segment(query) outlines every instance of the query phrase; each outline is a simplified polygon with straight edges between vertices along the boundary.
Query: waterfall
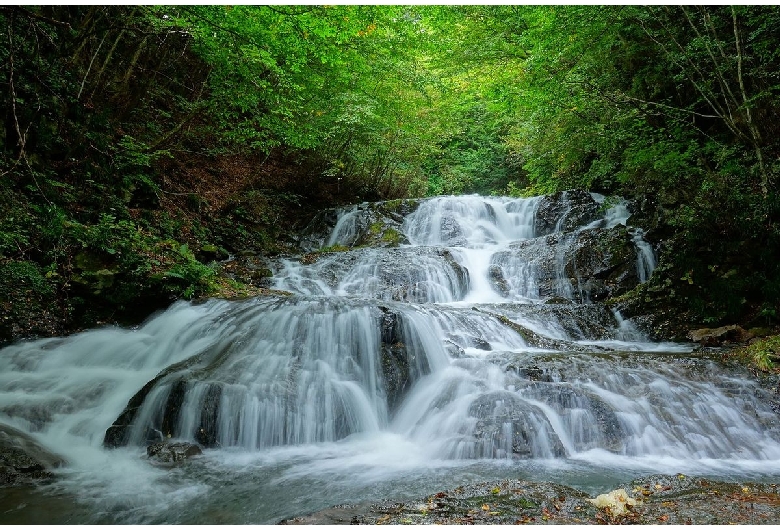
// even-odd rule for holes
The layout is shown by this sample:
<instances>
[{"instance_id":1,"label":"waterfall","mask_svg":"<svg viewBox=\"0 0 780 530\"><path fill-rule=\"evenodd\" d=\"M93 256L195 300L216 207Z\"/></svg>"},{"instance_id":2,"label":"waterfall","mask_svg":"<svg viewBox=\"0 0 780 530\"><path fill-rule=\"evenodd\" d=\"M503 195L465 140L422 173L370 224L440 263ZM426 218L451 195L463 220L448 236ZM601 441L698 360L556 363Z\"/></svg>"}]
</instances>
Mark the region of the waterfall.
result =
<instances>
[{"instance_id":1,"label":"waterfall","mask_svg":"<svg viewBox=\"0 0 780 530\"><path fill-rule=\"evenodd\" d=\"M51 495L76 494L88 506L77 521L106 523L266 522L340 502L429 492L434 485L507 474L558 480L582 487L646 472L679 472L776 480L780 472L780 429L766 392L739 371L692 352L692 344L651 343L636 325L600 303L648 279L656 259L640 228L630 226L627 204L620 200L606 208L603 196L572 192L553 196L525 198L467 196L427 198L400 211L393 203L367 204L337 210L327 233L310 233L307 240L348 247L345 251L281 257L272 262L275 288L293 293L239 301L179 302L136 329L102 328L65 338L21 342L0 350L0 422L22 431L68 461ZM143 457L149 437L198 443L206 455L171 473L151 467ZM383 223L403 235L399 245L359 247ZM227 491L229 510L209 492ZM314 484L323 495L309 495Z\"/></svg>"}]
</instances>

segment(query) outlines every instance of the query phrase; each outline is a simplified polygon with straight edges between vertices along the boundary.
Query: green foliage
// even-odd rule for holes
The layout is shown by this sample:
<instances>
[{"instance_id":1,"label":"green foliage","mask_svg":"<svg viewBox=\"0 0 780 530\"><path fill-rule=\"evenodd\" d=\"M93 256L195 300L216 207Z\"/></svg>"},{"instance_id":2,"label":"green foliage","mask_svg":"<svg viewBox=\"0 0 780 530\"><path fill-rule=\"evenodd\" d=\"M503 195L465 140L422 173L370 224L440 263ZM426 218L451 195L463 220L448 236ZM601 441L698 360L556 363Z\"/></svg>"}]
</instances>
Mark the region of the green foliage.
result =
<instances>
[{"instance_id":1,"label":"green foliage","mask_svg":"<svg viewBox=\"0 0 780 530\"><path fill-rule=\"evenodd\" d=\"M199 263L187 245L179 245L177 259L170 269L160 275L152 276L153 279L160 279L166 282L169 289L176 295L187 299L211 293L216 289L216 272L215 267Z\"/></svg>"},{"instance_id":2,"label":"green foliage","mask_svg":"<svg viewBox=\"0 0 780 530\"><path fill-rule=\"evenodd\" d=\"M757 340L751 344L738 350L733 354L735 358L763 372L775 371L775 363L780 356L780 336L773 336L766 338Z\"/></svg>"},{"instance_id":3,"label":"green foliage","mask_svg":"<svg viewBox=\"0 0 780 530\"><path fill-rule=\"evenodd\" d=\"M760 307L775 308L780 300L780 199L777 194L780 148L778 109L780 45L776 36L780 10L773 6L210 6L7 6L0 8L0 62L4 69L4 126L0 131L0 264L23 268L32 263L58 296L87 307L97 300L128 309L141 297L203 296L215 288L215 270L199 262L190 250L208 242L230 250L283 250L283 226L299 209L338 202L450 193L505 193L516 196L583 188L611 195L655 197L658 211L650 231L666 244L662 283L694 317L710 323L736 319ZM198 186L205 163L222 164L210 188ZM376 228L374 235L393 245L400 239L395 231Z\"/></svg>"},{"instance_id":4,"label":"green foliage","mask_svg":"<svg viewBox=\"0 0 780 530\"><path fill-rule=\"evenodd\" d=\"M38 264L30 261L9 261L11 262L0 263L0 292L2 292L6 300L10 300L15 296L27 297L31 296L40 297L50 296L54 294L54 288L51 281L46 278L44 272Z\"/></svg>"}]
</instances>

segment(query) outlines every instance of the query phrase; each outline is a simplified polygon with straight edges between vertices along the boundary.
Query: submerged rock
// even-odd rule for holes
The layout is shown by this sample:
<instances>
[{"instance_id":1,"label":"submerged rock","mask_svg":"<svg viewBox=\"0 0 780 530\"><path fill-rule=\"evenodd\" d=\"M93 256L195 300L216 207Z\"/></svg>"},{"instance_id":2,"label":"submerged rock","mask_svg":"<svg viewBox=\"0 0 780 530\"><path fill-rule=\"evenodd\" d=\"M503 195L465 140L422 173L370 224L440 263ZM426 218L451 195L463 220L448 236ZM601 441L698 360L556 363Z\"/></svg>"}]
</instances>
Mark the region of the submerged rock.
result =
<instances>
[{"instance_id":1,"label":"submerged rock","mask_svg":"<svg viewBox=\"0 0 780 530\"><path fill-rule=\"evenodd\" d=\"M62 458L45 449L27 435L9 426L0 425L0 487L28 483L52 478L51 470L62 466L66 463Z\"/></svg>"},{"instance_id":2,"label":"submerged rock","mask_svg":"<svg viewBox=\"0 0 780 530\"><path fill-rule=\"evenodd\" d=\"M191 443L163 441L154 443L148 446L146 453L150 461L157 464L171 465L180 463L192 457L202 455L202 451L199 446Z\"/></svg>"}]
</instances>

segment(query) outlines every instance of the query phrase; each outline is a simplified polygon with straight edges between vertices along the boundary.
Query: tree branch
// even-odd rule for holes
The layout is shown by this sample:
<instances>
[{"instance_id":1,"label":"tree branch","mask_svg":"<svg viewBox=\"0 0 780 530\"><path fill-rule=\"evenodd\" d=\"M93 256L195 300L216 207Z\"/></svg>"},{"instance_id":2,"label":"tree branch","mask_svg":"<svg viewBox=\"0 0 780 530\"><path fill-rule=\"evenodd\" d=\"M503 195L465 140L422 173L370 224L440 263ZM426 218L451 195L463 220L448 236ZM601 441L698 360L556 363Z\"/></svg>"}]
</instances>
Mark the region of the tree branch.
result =
<instances>
[{"instance_id":1,"label":"tree branch","mask_svg":"<svg viewBox=\"0 0 780 530\"><path fill-rule=\"evenodd\" d=\"M743 97L743 101L748 127L751 133L754 147L759 165L759 169L761 173L761 187L764 198L766 199L768 194L768 186L769 176L763 159L763 155L761 147L761 138L760 133L752 118L749 100L745 86L742 69L743 59L743 54L740 39L737 16L734 6L731 7L733 26L737 55L737 72L740 89Z\"/></svg>"},{"instance_id":2,"label":"tree branch","mask_svg":"<svg viewBox=\"0 0 780 530\"><path fill-rule=\"evenodd\" d=\"M0 9L7 11L14 11L20 13L29 18L35 19L51 24L72 29L71 25L69 23L60 21L43 16L30 11L26 9L21 6L14 6L8 7L4 6L0 6Z\"/></svg>"}]
</instances>

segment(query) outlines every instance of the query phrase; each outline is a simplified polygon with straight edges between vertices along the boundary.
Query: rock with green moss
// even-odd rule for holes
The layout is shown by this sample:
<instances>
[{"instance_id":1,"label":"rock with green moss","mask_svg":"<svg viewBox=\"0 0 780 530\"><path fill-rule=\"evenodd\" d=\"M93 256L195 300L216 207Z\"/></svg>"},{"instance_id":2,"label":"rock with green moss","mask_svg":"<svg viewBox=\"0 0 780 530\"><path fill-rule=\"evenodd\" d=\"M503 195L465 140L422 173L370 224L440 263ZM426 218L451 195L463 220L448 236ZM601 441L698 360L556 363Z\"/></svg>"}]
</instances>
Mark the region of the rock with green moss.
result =
<instances>
[{"instance_id":1,"label":"rock with green moss","mask_svg":"<svg viewBox=\"0 0 780 530\"><path fill-rule=\"evenodd\" d=\"M309 252L335 245L350 247L394 247L409 243L402 229L404 218L415 210L420 204L420 200L401 199L375 203L364 203L322 211L315 216L312 220L296 237L300 249Z\"/></svg>"},{"instance_id":2,"label":"rock with green moss","mask_svg":"<svg viewBox=\"0 0 780 530\"><path fill-rule=\"evenodd\" d=\"M212 244L203 244L195 254L196 258L201 262L206 263L228 259L229 255L225 249Z\"/></svg>"}]
</instances>

